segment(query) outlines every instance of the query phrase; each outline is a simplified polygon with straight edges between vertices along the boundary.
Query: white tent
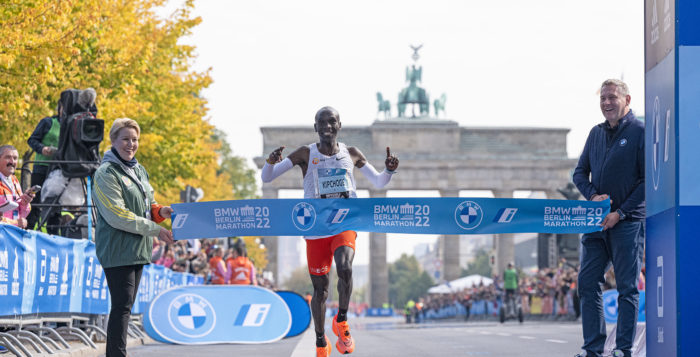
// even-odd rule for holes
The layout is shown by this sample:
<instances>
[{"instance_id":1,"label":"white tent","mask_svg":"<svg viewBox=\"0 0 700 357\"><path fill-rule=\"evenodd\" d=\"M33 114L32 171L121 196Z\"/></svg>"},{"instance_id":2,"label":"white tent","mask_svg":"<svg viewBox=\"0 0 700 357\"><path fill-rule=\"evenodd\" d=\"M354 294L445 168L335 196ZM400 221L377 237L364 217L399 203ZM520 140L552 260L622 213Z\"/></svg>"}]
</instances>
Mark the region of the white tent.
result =
<instances>
[{"instance_id":1,"label":"white tent","mask_svg":"<svg viewBox=\"0 0 700 357\"><path fill-rule=\"evenodd\" d=\"M482 283L486 286L493 284L493 280L490 278L475 274L460 278L459 278L449 282L445 283L432 287L428 291L428 293L441 294L456 292L466 288L477 287Z\"/></svg>"}]
</instances>

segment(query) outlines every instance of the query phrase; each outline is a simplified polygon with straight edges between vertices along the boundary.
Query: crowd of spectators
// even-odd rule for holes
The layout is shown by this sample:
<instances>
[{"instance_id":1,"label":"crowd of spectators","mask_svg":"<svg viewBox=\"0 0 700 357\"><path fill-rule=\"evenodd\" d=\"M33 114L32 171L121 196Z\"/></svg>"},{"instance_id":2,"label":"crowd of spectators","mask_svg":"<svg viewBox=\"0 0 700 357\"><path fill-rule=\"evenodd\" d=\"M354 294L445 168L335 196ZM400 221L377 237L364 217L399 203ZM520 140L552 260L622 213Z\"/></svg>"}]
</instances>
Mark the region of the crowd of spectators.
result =
<instances>
[{"instance_id":1,"label":"crowd of spectators","mask_svg":"<svg viewBox=\"0 0 700 357\"><path fill-rule=\"evenodd\" d=\"M152 257L152 263L163 266L177 272L182 272L194 274L204 277L206 285L212 283L213 273L209 263L214 256L215 251L220 247L224 247L224 239L199 239L197 240L183 240L177 241L173 244L166 244L162 242L154 242ZM257 285L271 289L275 289L274 285L270 280L265 278L262 274L257 274L255 277ZM233 255L232 248L230 248L224 252L224 261Z\"/></svg>"},{"instance_id":2,"label":"crowd of spectators","mask_svg":"<svg viewBox=\"0 0 700 357\"><path fill-rule=\"evenodd\" d=\"M517 298L521 299L521 306L525 315L557 318L576 319L580 315L579 300L576 287L577 277L577 269L561 263L558 268L543 268L531 275L520 273ZM462 316L467 319L477 316L497 316L503 297L503 279L497 276L493 276L493 284L481 284L447 294L428 294L419 299L419 308L412 309L417 322L434 319L451 318Z\"/></svg>"},{"instance_id":3,"label":"crowd of spectators","mask_svg":"<svg viewBox=\"0 0 700 357\"><path fill-rule=\"evenodd\" d=\"M519 273L518 295L524 315L533 318L569 319L573 320L578 319L581 313L580 308L580 302L577 289L578 269L568 264L563 259L557 268L546 268L540 269L532 274ZM413 320L417 322L446 318L464 317L466 320L475 317L482 318L490 316L498 316L503 297L503 279L497 276L493 276L494 283L489 285L481 284L447 294L428 294L420 298L418 302L410 310L413 315ZM616 289L614 269L610 269L605 275L603 290ZM645 290L644 268L639 279L638 290Z\"/></svg>"}]
</instances>

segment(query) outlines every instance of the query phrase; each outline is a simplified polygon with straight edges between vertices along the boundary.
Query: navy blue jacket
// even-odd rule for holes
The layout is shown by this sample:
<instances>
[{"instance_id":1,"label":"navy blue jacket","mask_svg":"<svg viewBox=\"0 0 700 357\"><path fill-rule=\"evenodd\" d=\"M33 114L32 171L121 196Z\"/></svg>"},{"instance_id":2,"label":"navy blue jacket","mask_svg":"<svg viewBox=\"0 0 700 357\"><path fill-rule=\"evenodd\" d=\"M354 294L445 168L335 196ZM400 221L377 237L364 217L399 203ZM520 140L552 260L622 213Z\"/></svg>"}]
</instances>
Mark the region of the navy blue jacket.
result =
<instances>
[{"instance_id":1,"label":"navy blue jacket","mask_svg":"<svg viewBox=\"0 0 700 357\"><path fill-rule=\"evenodd\" d=\"M644 124L634 116L631 110L619 122L617 130L612 130L606 121L592 128L590 132L583 151L573 175L573 181L584 197L590 200L594 194L608 194L612 200L611 212L620 209L627 215L627 219L645 219L645 179L644 156Z\"/></svg>"}]
</instances>

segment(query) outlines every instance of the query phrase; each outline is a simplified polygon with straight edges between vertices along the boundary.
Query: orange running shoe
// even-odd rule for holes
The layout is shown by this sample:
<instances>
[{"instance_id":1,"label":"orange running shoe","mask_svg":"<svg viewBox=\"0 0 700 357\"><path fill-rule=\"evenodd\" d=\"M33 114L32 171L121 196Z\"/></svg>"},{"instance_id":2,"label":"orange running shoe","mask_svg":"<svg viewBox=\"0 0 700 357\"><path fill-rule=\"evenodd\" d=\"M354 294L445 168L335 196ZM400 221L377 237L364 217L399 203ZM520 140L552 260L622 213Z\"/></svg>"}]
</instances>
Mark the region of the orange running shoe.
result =
<instances>
[{"instance_id":1,"label":"orange running shoe","mask_svg":"<svg viewBox=\"0 0 700 357\"><path fill-rule=\"evenodd\" d=\"M334 333L338 338L336 345L337 350L342 354L349 354L353 352L355 347L354 340L351 335L349 325L347 321L337 322L337 315L333 318L332 325L332 329Z\"/></svg>"},{"instance_id":2,"label":"orange running shoe","mask_svg":"<svg viewBox=\"0 0 700 357\"><path fill-rule=\"evenodd\" d=\"M332 346L330 345L330 341L327 336L323 336L325 337L326 345L325 347L316 347L316 356L319 357L329 357L331 354L332 350Z\"/></svg>"}]
</instances>

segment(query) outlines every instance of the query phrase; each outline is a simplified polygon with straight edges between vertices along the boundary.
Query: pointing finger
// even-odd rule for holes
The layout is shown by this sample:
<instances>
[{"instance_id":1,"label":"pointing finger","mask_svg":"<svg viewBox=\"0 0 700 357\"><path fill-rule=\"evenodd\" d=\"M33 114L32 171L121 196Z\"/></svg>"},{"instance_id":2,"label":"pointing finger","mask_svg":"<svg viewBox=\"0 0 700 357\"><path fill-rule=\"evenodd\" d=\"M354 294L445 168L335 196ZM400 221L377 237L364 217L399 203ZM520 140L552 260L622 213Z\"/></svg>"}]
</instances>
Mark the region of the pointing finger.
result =
<instances>
[{"instance_id":1,"label":"pointing finger","mask_svg":"<svg viewBox=\"0 0 700 357\"><path fill-rule=\"evenodd\" d=\"M386 147L387 157L391 157L390 148L391 147Z\"/></svg>"}]
</instances>

